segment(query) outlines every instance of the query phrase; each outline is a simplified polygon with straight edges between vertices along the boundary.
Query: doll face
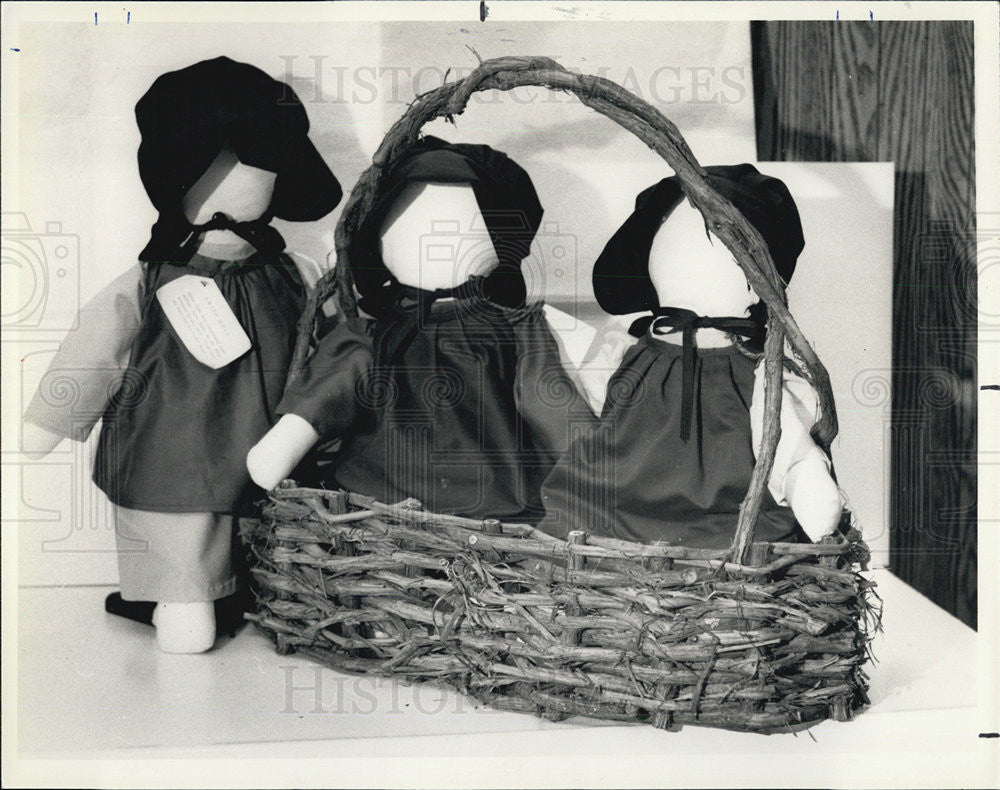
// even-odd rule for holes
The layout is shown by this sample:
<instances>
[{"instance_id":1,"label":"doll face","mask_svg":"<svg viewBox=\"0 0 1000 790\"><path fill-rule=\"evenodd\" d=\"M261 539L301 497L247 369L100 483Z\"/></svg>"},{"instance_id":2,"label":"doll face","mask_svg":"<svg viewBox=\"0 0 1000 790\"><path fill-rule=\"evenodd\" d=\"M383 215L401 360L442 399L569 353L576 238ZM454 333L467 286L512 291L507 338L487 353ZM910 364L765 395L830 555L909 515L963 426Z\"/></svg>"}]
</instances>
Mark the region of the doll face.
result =
<instances>
[{"instance_id":1,"label":"doll face","mask_svg":"<svg viewBox=\"0 0 1000 790\"><path fill-rule=\"evenodd\" d=\"M743 272L730 251L718 238L706 236L704 221L700 212L684 200L668 217L655 236L650 250L649 271L660 305L689 309L701 315L712 317L744 317L749 307L760 300L750 288Z\"/></svg>"},{"instance_id":2,"label":"doll face","mask_svg":"<svg viewBox=\"0 0 1000 790\"><path fill-rule=\"evenodd\" d=\"M389 271L404 285L429 290L459 286L474 276L485 276L497 266L498 259L481 214L472 186L468 183L436 183L412 182L407 185L386 216L381 226L380 245L382 258Z\"/></svg>"},{"instance_id":3,"label":"doll face","mask_svg":"<svg viewBox=\"0 0 1000 790\"><path fill-rule=\"evenodd\" d=\"M250 221L260 218L266 211L272 199L276 173L241 163L233 150L227 145L222 150L203 175L188 191L183 200L184 213L188 220L196 225L208 222L216 212L221 212L238 222Z\"/></svg>"}]
</instances>

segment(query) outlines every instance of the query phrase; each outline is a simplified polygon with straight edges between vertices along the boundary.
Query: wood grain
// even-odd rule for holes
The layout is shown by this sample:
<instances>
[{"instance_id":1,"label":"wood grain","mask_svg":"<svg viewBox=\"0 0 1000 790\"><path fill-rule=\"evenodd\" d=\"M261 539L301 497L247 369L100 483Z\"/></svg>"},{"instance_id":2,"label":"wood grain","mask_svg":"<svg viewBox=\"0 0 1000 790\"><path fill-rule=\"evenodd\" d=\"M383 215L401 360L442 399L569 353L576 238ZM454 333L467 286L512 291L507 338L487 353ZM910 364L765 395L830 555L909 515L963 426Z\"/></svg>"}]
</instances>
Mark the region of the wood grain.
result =
<instances>
[{"instance_id":1,"label":"wood grain","mask_svg":"<svg viewBox=\"0 0 1000 790\"><path fill-rule=\"evenodd\" d=\"M891 503L891 568L903 579L970 625L976 625L976 308L973 61L972 22L752 22L758 158L794 161L895 161Z\"/></svg>"},{"instance_id":2,"label":"wood grain","mask_svg":"<svg viewBox=\"0 0 1000 790\"><path fill-rule=\"evenodd\" d=\"M832 73L832 126L836 143L833 154L839 161L872 161L878 156L879 126L879 78L880 49L879 28L871 24L842 24L834 22L832 26L832 51L834 67Z\"/></svg>"}]
</instances>

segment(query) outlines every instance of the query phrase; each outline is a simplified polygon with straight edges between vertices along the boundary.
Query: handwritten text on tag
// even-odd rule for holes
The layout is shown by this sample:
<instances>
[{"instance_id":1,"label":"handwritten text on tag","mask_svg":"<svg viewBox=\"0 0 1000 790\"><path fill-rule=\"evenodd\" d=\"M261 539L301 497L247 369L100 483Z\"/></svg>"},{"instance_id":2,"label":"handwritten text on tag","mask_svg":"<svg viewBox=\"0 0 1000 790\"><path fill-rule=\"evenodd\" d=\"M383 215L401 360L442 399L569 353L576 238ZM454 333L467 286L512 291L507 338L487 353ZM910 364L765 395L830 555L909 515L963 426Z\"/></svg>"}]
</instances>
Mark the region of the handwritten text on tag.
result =
<instances>
[{"instance_id":1,"label":"handwritten text on tag","mask_svg":"<svg viewBox=\"0 0 1000 790\"><path fill-rule=\"evenodd\" d=\"M214 369L223 367L247 352L252 346L250 340L215 282L210 278L193 275L184 275L161 287L156 291L157 298L171 325L187 349L197 360Z\"/></svg>"}]
</instances>

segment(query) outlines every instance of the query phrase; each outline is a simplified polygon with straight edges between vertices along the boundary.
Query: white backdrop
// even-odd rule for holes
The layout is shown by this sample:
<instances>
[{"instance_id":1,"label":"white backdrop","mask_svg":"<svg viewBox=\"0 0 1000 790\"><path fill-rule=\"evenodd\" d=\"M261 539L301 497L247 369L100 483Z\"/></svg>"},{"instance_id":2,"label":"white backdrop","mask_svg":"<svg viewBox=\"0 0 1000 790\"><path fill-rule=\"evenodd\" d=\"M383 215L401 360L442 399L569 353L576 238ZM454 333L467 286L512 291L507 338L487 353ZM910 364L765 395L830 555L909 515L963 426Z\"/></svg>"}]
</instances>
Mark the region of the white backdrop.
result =
<instances>
[{"instance_id":1,"label":"white backdrop","mask_svg":"<svg viewBox=\"0 0 1000 790\"><path fill-rule=\"evenodd\" d=\"M476 64L470 45L484 58L508 54L546 54L571 68L608 76L657 106L678 126L705 165L754 161L752 88L748 26L744 23L520 23L475 27L471 23L189 24L152 25L94 24L21 25L16 96L5 95L6 109L18 115L16 134L5 138L5 169L14 161L17 198L4 201L4 244L16 236L33 242L49 280L39 301L40 279L23 268L15 281L4 266L4 535L17 530L21 584L114 583L113 529L106 500L89 481L92 446L64 443L43 462L29 463L17 452L18 416L77 307L133 261L155 216L137 176L134 104L159 73L222 54L253 63L279 78L291 80L310 113L313 140L348 190L389 128L416 93L439 85L447 69L459 77ZM878 552L886 552L887 419L891 299L891 165L761 165L786 180L802 211L807 245L790 291L792 308L830 369L840 408L842 437L835 446L838 474ZM561 306L584 305L579 315L591 316L590 266L605 241L630 211L637 192L670 172L642 143L569 97L526 87L505 96L477 96L455 127L436 121L426 131L456 141L488 143L509 153L530 172L547 213L529 272L545 272L533 285ZM291 248L321 263L331 246L337 211L317 224L278 223ZM858 372L868 371L871 384L858 390ZM555 264L555 248L571 252ZM56 262L56 249L70 250ZM884 398L876 383L886 380Z\"/></svg>"},{"instance_id":2,"label":"white backdrop","mask_svg":"<svg viewBox=\"0 0 1000 790\"><path fill-rule=\"evenodd\" d=\"M790 309L830 374L841 430L831 447L837 478L873 552L873 561L882 567L888 563L891 355L892 303L892 226L894 183L894 163L763 163L758 168L785 181L799 208L806 244L788 288Z\"/></svg>"}]
</instances>

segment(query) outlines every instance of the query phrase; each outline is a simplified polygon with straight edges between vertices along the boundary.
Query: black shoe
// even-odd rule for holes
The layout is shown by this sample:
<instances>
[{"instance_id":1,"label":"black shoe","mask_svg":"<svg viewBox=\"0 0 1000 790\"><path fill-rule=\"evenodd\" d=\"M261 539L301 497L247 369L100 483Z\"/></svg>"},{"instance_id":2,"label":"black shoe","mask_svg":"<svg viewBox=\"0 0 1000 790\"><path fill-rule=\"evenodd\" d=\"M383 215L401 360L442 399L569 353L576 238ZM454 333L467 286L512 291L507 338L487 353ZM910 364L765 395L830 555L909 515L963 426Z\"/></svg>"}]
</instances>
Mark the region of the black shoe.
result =
<instances>
[{"instance_id":1,"label":"black shoe","mask_svg":"<svg viewBox=\"0 0 1000 790\"><path fill-rule=\"evenodd\" d=\"M244 612L252 610L252 601L246 592L241 591L215 601L217 633L233 637L245 623ZM105 612L147 625L153 625L152 618L156 603L147 601L125 601L118 591L108 595L105 600Z\"/></svg>"},{"instance_id":2,"label":"black shoe","mask_svg":"<svg viewBox=\"0 0 1000 790\"><path fill-rule=\"evenodd\" d=\"M112 614L147 625L152 625L152 617L156 602L138 601L124 601L119 592L115 592L108 595L105 600L105 611Z\"/></svg>"}]
</instances>

